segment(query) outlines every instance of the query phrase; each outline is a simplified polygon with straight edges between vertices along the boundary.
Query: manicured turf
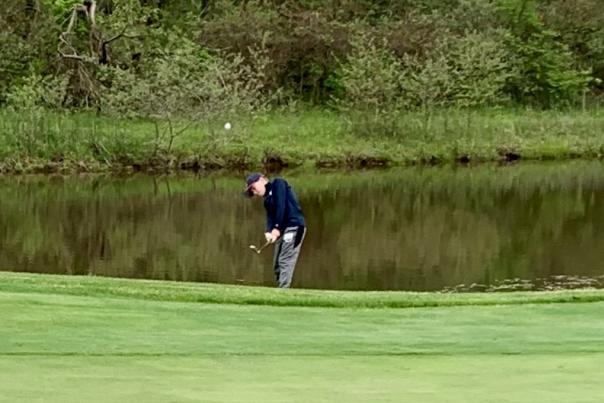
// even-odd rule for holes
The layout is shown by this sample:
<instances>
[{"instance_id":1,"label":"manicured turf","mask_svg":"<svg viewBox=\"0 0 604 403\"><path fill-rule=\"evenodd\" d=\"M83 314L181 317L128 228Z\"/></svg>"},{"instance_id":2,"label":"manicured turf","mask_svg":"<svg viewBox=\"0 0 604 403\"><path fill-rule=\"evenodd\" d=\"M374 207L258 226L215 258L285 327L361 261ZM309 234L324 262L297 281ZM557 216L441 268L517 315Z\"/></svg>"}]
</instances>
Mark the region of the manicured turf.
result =
<instances>
[{"instance_id":1,"label":"manicured turf","mask_svg":"<svg viewBox=\"0 0 604 403\"><path fill-rule=\"evenodd\" d=\"M324 307L353 308L397 308L443 306L523 304L530 303L578 302L589 302L604 301L604 290L569 290L550 292L476 293L471 294L416 292L365 292L310 290L283 290L261 287L248 287L212 284L123 279L96 277L48 275L0 272L0 291L55 294L102 297L114 297L160 301L255 305Z\"/></svg>"},{"instance_id":2,"label":"manicured turf","mask_svg":"<svg viewBox=\"0 0 604 403\"><path fill-rule=\"evenodd\" d=\"M155 298L140 294L111 296L113 288L125 289L127 282L112 280L4 274L0 275L0 401L91 402L123 401L158 402L228 401L345 401L498 402L599 402L604 394L602 362L604 356L604 302L454 306L395 309L387 308L278 306L184 302L162 299L161 286L178 296L178 283L142 282L152 288ZM272 295L276 290L250 289L257 295ZM69 285L77 286L81 295L68 295ZM195 286L182 284L183 289L192 294ZM219 290L221 286L198 286L201 294L206 287ZM394 293L407 298L420 294ZM132 282L132 290L139 289L139 283ZM357 302L366 294L357 292ZM104 283L106 295L99 294ZM86 285L94 285L86 294ZM335 299L338 293L326 293ZM442 296L431 294L436 301Z\"/></svg>"}]
</instances>

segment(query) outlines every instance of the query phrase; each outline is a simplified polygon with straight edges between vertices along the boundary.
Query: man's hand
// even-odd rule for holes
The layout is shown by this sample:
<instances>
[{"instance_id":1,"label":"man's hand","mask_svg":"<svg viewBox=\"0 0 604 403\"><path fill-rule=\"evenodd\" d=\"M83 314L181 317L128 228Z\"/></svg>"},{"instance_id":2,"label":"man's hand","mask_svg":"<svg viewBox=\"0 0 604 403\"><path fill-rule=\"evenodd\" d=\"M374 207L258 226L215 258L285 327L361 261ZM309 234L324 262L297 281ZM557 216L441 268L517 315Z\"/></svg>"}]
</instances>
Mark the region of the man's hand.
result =
<instances>
[{"instance_id":1,"label":"man's hand","mask_svg":"<svg viewBox=\"0 0 604 403\"><path fill-rule=\"evenodd\" d=\"M280 231L278 229L274 229L270 232L266 232L265 235L265 237L266 241L272 243L276 242L280 235Z\"/></svg>"}]
</instances>

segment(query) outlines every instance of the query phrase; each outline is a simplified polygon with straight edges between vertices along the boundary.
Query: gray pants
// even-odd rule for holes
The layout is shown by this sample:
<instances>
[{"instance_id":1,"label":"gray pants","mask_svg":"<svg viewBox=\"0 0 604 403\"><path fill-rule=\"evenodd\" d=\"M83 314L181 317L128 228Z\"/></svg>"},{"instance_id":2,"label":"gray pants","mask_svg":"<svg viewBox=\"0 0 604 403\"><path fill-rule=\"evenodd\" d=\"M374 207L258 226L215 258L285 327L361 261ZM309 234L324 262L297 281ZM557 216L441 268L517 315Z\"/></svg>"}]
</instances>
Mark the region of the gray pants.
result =
<instances>
[{"instance_id":1,"label":"gray pants","mask_svg":"<svg viewBox=\"0 0 604 403\"><path fill-rule=\"evenodd\" d=\"M292 281L295 268L306 232L306 227L288 227L277 241L275 245L273 265L276 279L279 288L289 288Z\"/></svg>"}]
</instances>

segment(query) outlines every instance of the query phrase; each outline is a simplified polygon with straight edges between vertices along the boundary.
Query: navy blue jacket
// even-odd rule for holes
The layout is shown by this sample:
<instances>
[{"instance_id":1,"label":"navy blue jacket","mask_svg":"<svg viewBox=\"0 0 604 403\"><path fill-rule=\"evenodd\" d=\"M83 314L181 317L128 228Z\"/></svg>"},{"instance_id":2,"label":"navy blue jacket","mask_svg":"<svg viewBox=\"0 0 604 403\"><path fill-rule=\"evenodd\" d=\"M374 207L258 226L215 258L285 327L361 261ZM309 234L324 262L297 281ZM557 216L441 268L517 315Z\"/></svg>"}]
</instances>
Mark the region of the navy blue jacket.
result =
<instances>
[{"instance_id":1,"label":"navy blue jacket","mask_svg":"<svg viewBox=\"0 0 604 403\"><path fill-rule=\"evenodd\" d=\"M294 227L298 226L305 227L305 220L300 206L296 196L290 185L283 178L277 178L266 184L266 192L264 196L264 205L267 215L267 223L266 228L269 233L272 229L277 229L283 233L287 227Z\"/></svg>"}]
</instances>

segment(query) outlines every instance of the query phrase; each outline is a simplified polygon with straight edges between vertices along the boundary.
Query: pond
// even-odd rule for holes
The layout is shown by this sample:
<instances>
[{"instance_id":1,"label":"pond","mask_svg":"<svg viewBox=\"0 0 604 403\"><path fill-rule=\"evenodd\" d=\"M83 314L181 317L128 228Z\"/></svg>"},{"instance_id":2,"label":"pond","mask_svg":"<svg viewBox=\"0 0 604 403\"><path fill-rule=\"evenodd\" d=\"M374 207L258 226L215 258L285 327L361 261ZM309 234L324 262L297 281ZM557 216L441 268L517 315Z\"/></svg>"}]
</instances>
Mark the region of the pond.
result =
<instances>
[{"instance_id":1,"label":"pond","mask_svg":"<svg viewBox=\"0 0 604 403\"><path fill-rule=\"evenodd\" d=\"M508 166L484 165L472 167L420 167L359 171L292 170L281 172L297 191L309 227L292 285L297 288L366 290L461 291L504 291L591 287L604 288L604 163L573 161L562 163L522 163ZM261 201L242 198L243 173L217 173L205 175L163 176L21 176L0 178L0 270L12 271L274 286L271 249L259 255L251 252L248 245L263 243L264 212Z\"/></svg>"}]
</instances>

